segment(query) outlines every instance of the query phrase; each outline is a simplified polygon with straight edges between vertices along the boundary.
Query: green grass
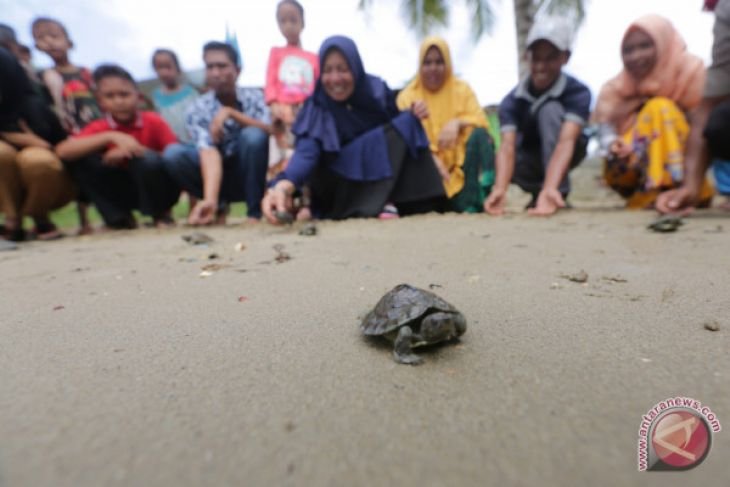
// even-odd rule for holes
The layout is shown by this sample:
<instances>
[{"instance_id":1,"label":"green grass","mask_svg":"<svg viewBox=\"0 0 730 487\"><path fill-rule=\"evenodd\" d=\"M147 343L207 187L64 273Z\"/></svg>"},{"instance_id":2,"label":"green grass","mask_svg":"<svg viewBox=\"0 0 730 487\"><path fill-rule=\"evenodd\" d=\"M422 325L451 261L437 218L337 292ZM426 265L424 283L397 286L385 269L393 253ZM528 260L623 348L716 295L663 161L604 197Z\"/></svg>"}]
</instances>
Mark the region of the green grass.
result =
<instances>
[{"instance_id":1,"label":"green grass","mask_svg":"<svg viewBox=\"0 0 730 487\"><path fill-rule=\"evenodd\" d=\"M51 213L51 220L61 229L74 229L79 227L79 221L76 203L72 202L62 208ZM178 203L173 208L173 217L180 222L186 220L189 210L188 198L182 197ZM229 217L246 217L246 203L235 203L231 205ZM96 209L92 205L89 209L89 219L92 225L97 226L102 223L102 218ZM140 224L150 219L143 216L139 213L135 211L135 216ZM27 217L25 223L25 228L32 228L33 222Z\"/></svg>"}]
</instances>

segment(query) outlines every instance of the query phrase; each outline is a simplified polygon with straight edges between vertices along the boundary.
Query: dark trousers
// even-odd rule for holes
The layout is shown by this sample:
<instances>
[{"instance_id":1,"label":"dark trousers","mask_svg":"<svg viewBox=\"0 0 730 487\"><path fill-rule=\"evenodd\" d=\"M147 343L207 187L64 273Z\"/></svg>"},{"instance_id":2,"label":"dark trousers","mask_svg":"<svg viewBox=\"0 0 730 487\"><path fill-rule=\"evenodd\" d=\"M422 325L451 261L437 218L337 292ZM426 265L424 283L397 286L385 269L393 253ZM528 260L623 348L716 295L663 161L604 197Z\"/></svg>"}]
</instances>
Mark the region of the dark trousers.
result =
<instances>
[{"instance_id":1,"label":"dark trousers","mask_svg":"<svg viewBox=\"0 0 730 487\"><path fill-rule=\"evenodd\" d=\"M265 189L268 164L268 135L261 129L254 127L246 127L241 130L235 152L231 156L223 158L223 173L219 199L221 203L245 201L247 205L247 216L257 218L261 217L261 202ZM200 162L199 150L194 146L175 144L165 150L163 157L166 170L183 190L198 198L203 198L203 183Z\"/></svg>"},{"instance_id":2,"label":"dark trousers","mask_svg":"<svg viewBox=\"0 0 730 487\"><path fill-rule=\"evenodd\" d=\"M130 160L127 167L114 167L104 164L100 155L96 154L73 162L68 165L73 178L97 208L107 225L112 226L119 226L129 221L132 210L136 209L155 218L161 216L173 206L178 198L180 190L178 186L165 170L161 156L154 152L148 151L141 157Z\"/></svg>"},{"instance_id":3,"label":"dark trousers","mask_svg":"<svg viewBox=\"0 0 730 487\"><path fill-rule=\"evenodd\" d=\"M730 100L722 103L715 107L711 113L704 131L704 135L707 141L712 157L717 159L730 160Z\"/></svg>"},{"instance_id":4,"label":"dark trousers","mask_svg":"<svg viewBox=\"0 0 730 487\"><path fill-rule=\"evenodd\" d=\"M557 145L565 113L563 106L558 101L548 101L540 107L534 116L541 144L530 147L519 145L516 150L516 161L512 182L518 185L523 190L536 196L541 191L549 162ZM587 138L581 135L576 143L570 165L570 169L577 167L586 155ZM570 192L570 181L567 173L559 187L559 191L565 196Z\"/></svg>"}]
</instances>

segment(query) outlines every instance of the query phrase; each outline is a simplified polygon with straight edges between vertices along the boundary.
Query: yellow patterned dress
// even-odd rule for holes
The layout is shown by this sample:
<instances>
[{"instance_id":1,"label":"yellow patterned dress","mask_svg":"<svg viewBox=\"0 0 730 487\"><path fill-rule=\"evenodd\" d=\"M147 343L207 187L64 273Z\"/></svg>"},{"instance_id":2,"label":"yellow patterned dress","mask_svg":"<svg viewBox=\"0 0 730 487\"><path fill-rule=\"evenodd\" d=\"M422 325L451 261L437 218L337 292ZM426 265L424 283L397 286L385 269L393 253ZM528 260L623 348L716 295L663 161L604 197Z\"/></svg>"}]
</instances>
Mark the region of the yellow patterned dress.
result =
<instances>
[{"instance_id":1,"label":"yellow patterned dress","mask_svg":"<svg viewBox=\"0 0 730 487\"><path fill-rule=\"evenodd\" d=\"M689 133L689 126L685 114L673 101L663 97L655 97L646 102L638 114L634 125L620 137L626 145L632 148L632 153L626 158L610 158L606 160L604 168L604 177L608 185L626 199L626 207L639 209L652 207L659 192L678 187L684 178L683 162L686 143ZM705 178L700 195L701 205L709 203L714 193L712 185Z\"/></svg>"}]
</instances>

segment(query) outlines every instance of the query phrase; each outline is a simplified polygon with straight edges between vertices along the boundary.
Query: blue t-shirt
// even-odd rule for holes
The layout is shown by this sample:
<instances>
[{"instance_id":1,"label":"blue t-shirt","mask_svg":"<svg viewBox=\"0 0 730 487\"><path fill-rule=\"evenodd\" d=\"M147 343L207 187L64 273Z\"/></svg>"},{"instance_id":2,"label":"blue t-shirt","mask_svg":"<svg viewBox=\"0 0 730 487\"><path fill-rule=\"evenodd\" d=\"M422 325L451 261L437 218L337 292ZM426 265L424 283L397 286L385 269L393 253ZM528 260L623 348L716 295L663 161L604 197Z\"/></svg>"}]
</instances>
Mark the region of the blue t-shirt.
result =
<instances>
[{"instance_id":1,"label":"blue t-shirt","mask_svg":"<svg viewBox=\"0 0 730 487\"><path fill-rule=\"evenodd\" d=\"M557 100L565 110L564 121L572 121L582 125L587 122L590 112L591 94L589 88L581 82L569 75L562 73L550 89L535 98L529 91L529 78L524 79L501 101L499 108L499 116L501 132L518 131L518 144L526 146L539 146L540 142L535 115L544 104L551 100Z\"/></svg>"},{"instance_id":2,"label":"blue t-shirt","mask_svg":"<svg viewBox=\"0 0 730 487\"><path fill-rule=\"evenodd\" d=\"M179 91L172 93L163 92L161 87L155 88L152 93L152 99L157 111L170 126L180 142L188 144L192 143L192 139L186 128L186 111L189 106L199 95L197 91L190 84L184 84Z\"/></svg>"}]
</instances>

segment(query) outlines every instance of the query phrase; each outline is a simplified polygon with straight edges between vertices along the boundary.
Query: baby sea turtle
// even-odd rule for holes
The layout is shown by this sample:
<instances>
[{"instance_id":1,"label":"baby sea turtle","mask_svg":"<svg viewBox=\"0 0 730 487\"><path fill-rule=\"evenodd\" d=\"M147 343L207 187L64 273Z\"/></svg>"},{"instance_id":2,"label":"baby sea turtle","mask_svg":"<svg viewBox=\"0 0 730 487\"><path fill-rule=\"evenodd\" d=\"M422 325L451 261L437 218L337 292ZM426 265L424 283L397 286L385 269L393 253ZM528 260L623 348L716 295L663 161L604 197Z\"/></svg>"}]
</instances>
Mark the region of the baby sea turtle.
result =
<instances>
[{"instance_id":1,"label":"baby sea turtle","mask_svg":"<svg viewBox=\"0 0 730 487\"><path fill-rule=\"evenodd\" d=\"M672 232L676 231L684 223L681 217L674 215L665 215L658 218L648 225L647 228L654 231L663 233Z\"/></svg>"},{"instance_id":2,"label":"baby sea turtle","mask_svg":"<svg viewBox=\"0 0 730 487\"><path fill-rule=\"evenodd\" d=\"M466 320L463 314L450 304L435 294L431 292L405 284L400 284L384 295L370 312L362 320L360 327L365 336L383 336L394 343L393 357L399 363L416 365L422 362L422 358L412 353L412 348L432 344L457 338L466 331Z\"/></svg>"},{"instance_id":3,"label":"baby sea turtle","mask_svg":"<svg viewBox=\"0 0 730 487\"><path fill-rule=\"evenodd\" d=\"M284 224L289 224L293 223L294 219L294 215L292 213L285 211L276 211L274 214L275 218L277 219L279 223Z\"/></svg>"},{"instance_id":4,"label":"baby sea turtle","mask_svg":"<svg viewBox=\"0 0 730 487\"><path fill-rule=\"evenodd\" d=\"M312 222L309 222L302 227L299 232L299 235L306 236L313 236L317 235L318 230L316 224Z\"/></svg>"},{"instance_id":5,"label":"baby sea turtle","mask_svg":"<svg viewBox=\"0 0 730 487\"><path fill-rule=\"evenodd\" d=\"M194 232L194 233L182 236L181 238L185 241L192 245L203 245L208 244L214 242L213 238L201 232Z\"/></svg>"}]
</instances>

